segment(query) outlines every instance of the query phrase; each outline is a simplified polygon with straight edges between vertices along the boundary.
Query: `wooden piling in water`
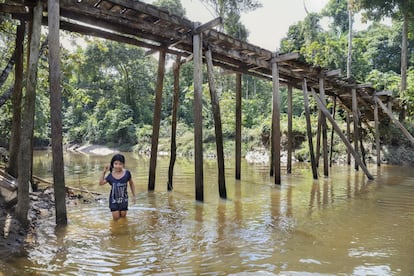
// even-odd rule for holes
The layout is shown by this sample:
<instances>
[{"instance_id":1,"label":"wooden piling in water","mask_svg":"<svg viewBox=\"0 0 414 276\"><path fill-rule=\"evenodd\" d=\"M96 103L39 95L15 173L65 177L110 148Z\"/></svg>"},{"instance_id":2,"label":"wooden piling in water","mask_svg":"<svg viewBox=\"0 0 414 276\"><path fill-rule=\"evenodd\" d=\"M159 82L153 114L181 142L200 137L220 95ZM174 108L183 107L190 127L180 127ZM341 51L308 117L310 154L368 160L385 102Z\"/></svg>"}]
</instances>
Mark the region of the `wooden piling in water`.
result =
<instances>
[{"instance_id":1,"label":"wooden piling in water","mask_svg":"<svg viewBox=\"0 0 414 276\"><path fill-rule=\"evenodd\" d=\"M353 124L353 130L354 148L357 153L359 153L359 149L358 151L360 137L359 132L359 127L358 119L359 121L358 108L356 92L356 90L354 87L351 91L352 95L352 104ZM355 170L359 170L358 162L355 162L354 165Z\"/></svg>"},{"instance_id":2,"label":"wooden piling in water","mask_svg":"<svg viewBox=\"0 0 414 276\"><path fill-rule=\"evenodd\" d=\"M376 162L378 167L381 165L380 148L379 128L378 107L377 96L374 96L375 105L374 108L374 112L375 130L375 134L376 152Z\"/></svg>"},{"instance_id":3,"label":"wooden piling in water","mask_svg":"<svg viewBox=\"0 0 414 276\"><path fill-rule=\"evenodd\" d=\"M214 76L213 68L213 64L211 51L209 48L205 53L207 67L208 79L211 101L212 110L213 114L215 130L216 148L217 155L218 173L218 180L219 194L220 198L226 199L227 195L225 181L225 169L224 158L223 139L221 118L219 100L217 94Z\"/></svg>"},{"instance_id":4,"label":"wooden piling in water","mask_svg":"<svg viewBox=\"0 0 414 276\"><path fill-rule=\"evenodd\" d=\"M236 110L235 117L236 115L235 122L236 120L235 133L235 179L240 180L241 178L241 136L242 114L242 74L238 73L236 73Z\"/></svg>"},{"instance_id":5,"label":"wooden piling in water","mask_svg":"<svg viewBox=\"0 0 414 276\"><path fill-rule=\"evenodd\" d=\"M332 165L333 150L334 142L334 130L332 127L331 132L330 142L329 159L329 167L333 166ZM333 101L334 103L332 112L332 116L335 121L336 110L337 100L336 96L335 95Z\"/></svg>"},{"instance_id":6,"label":"wooden piling in water","mask_svg":"<svg viewBox=\"0 0 414 276\"><path fill-rule=\"evenodd\" d=\"M194 77L194 102L193 106L194 118L194 154L195 176L195 196L196 200L200 201L204 201L203 184L203 156L202 133L202 80L203 76L202 65L202 33L196 33L193 35ZM195 27L199 26L200 24L196 22Z\"/></svg>"},{"instance_id":7,"label":"wooden piling in water","mask_svg":"<svg viewBox=\"0 0 414 276\"><path fill-rule=\"evenodd\" d=\"M170 153L171 151L169 165L167 185L167 190L169 191L173 190L173 175L174 167L176 159L176 148L177 150L176 141L177 117L178 112L179 100L179 88L180 88L179 84L180 70L181 60L181 56L178 55L175 62L173 66L173 70L174 82L173 86L174 88L173 95L171 117L172 115L171 122L171 132Z\"/></svg>"},{"instance_id":8,"label":"wooden piling in water","mask_svg":"<svg viewBox=\"0 0 414 276\"><path fill-rule=\"evenodd\" d=\"M151 152L149 173L148 188L149 191L153 191L155 188L155 181L157 160L158 150L159 136L161 115L163 86L165 71L165 65L166 53L163 49L159 53L157 80L155 95L154 111L153 122L152 139L151 144Z\"/></svg>"},{"instance_id":9,"label":"wooden piling in water","mask_svg":"<svg viewBox=\"0 0 414 276\"><path fill-rule=\"evenodd\" d=\"M327 177L329 176L328 150L327 135L327 127L325 115L322 112L321 117L322 134L323 156L323 165L324 176ZM321 76L321 78L319 78L319 92L320 98L322 102L325 106L327 105L325 95L324 80Z\"/></svg>"},{"instance_id":10,"label":"wooden piling in water","mask_svg":"<svg viewBox=\"0 0 414 276\"><path fill-rule=\"evenodd\" d=\"M287 160L287 173L290 174L292 169L292 160L293 142L292 123L292 86L288 85L288 111L288 141Z\"/></svg>"},{"instance_id":11,"label":"wooden piling in water","mask_svg":"<svg viewBox=\"0 0 414 276\"><path fill-rule=\"evenodd\" d=\"M276 60L275 60L279 53L273 53L272 68L273 91L272 112L272 136L275 138L271 141L273 142L274 166L274 183L280 186L281 182L281 177L280 154L280 93L279 74L278 65Z\"/></svg>"},{"instance_id":12,"label":"wooden piling in water","mask_svg":"<svg viewBox=\"0 0 414 276\"><path fill-rule=\"evenodd\" d=\"M308 144L311 163L313 178L314 179L318 179L318 174L313 145L312 130L310 115L309 104L308 93L307 82L304 78L303 83L303 84L304 106L306 119L307 130Z\"/></svg>"},{"instance_id":13,"label":"wooden piling in water","mask_svg":"<svg viewBox=\"0 0 414 276\"><path fill-rule=\"evenodd\" d=\"M311 90L313 96L318 106L322 111L328 120L331 122L332 126L345 144L350 152L351 152L354 158L356 163L360 166L366 175L370 180L374 179L362 161L360 156L358 153L352 146L346 138L339 127L333 119L326 107L321 100L314 90Z\"/></svg>"}]
</instances>

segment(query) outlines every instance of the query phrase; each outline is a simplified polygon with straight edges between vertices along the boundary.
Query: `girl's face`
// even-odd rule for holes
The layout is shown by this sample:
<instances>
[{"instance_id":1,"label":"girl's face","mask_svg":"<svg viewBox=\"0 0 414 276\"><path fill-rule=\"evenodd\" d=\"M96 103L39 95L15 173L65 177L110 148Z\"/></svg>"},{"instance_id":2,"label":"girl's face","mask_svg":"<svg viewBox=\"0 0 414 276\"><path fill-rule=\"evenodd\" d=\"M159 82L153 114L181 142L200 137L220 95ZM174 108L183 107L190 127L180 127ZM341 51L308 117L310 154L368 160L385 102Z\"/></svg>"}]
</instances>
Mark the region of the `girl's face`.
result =
<instances>
[{"instance_id":1,"label":"girl's face","mask_svg":"<svg viewBox=\"0 0 414 276\"><path fill-rule=\"evenodd\" d=\"M122 170L124 166L124 164L120 161L114 161L113 164L113 170L118 172L122 171Z\"/></svg>"}]
</instances>

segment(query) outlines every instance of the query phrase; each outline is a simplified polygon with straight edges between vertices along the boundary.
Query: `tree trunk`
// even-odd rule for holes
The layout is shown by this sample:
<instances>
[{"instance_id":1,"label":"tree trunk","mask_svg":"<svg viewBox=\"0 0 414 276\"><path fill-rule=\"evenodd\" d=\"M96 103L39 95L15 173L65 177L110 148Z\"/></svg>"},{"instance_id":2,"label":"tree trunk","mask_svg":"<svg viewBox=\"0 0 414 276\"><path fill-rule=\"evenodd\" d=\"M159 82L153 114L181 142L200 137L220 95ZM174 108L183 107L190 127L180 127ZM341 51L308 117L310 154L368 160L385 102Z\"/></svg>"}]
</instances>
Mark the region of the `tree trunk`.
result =
<instances>
[{"instance_id":1,"label":"tree trunk","mask_svg":"<svg viewBox=\"0 0 414 276\"><path fill-rule=\"evenodd\" d=\"M409 18L405 12L403 15L403 26L402 35L401 56L401 78L400 93L400 97L404 94L407 89L407 68L408 60L407 62L408 54L407 56L408 40L408 22ZM406 105L403 101L401 104L401 109L399 115L399 121L401 122L405 120L405 107Z\"/></svg>"},{"instance_id":2,"label":"tree trunk","mask_svg":"<svg viewBox=\"0 0 414 276\"><path fill-rule=\"evenodd\" d=\"M28 63L27 76L26 92L23 103L21 138L19 153L18 172L18 194L17 217L24 227L28 225L29 195L29 184L31 180L32 162L33 155L32 146L34 123L36 91L37 77L37 69L41 30L42 10L43 10L42 3L39 1L33 10L33 18L32 27L30 35L30 46Z\"/></svg>"},{"instance_id":3,"label":"tree trunk","mask_svg":"<svg viewBox=\"0 0 414 276\"><path fill-rule=\"evenodd\" d=\"M21 103L22 99L23 77L23 59L24 47L25 23L20 20L20 24L17 28L16 40L15 63L15 79L13 92L12 97L13 113L13 117L11 133L9 149L9 155L10 157L8 165L7 172L11 175L16 178L18 177L18 157L20 141L21 117Z\"/></svg>"},{"instance_id":4,"label":"tree trunk","mask_svg":"<svg viewBox=\"0 0 414 276\"><path fill-rule=\"evenodd\" d=\"M351 65L352 63L352 43L353 33L352 29L353 17L350 4L349 6L348 4L348 18L349 22L348 35L348 45L347 64L347 77L348 79L352 77Z\"/></svg>"}]
</instances>

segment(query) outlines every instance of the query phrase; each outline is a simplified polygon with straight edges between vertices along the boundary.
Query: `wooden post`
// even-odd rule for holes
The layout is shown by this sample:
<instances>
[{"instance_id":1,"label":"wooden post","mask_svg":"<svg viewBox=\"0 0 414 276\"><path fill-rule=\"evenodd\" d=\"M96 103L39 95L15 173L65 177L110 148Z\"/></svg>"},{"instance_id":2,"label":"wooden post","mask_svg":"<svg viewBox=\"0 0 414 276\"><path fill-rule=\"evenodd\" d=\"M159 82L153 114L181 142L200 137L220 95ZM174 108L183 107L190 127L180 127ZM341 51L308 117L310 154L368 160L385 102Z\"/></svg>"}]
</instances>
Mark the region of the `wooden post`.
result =
<instances>
[{"instance_id":1,"label":"wooden post","mask_svg":"<svg viewBox=\"0 0 414 276\"><path fill-rule=\"evenodd\" d=\"M165 70L165 65L166 53L163 49L159 53L157 80L155 95L155 97L153 123L152 137L151 146L150 167L149 172L148 191L153 191L155 188L156 169L157 163L157 158L159 137L161 114L162 100L163 86Z\"/></svg>"},{"instance_id":2,"label":"wooden post","mask_svg":"<svg viewBox=\"0 0 414 276\"><path fill-rule=\"evenodd\" d=\"M174 167L176 159L176 139L177 117L179 101L179 80L180 74L181 56L178 55L175 62L173 66L174 84L174 91L172 103L171 136L170 149L171 153L168 174L167 190L172 192L173 188L173 175Z\"/></svg>"},{"instance_id":3,"label":"wooden post","mask_svg":"<svg viewBox=\"0 0 414 276\"><path fill-rule=\"evenodd\" d=\"M312 89L312 94L318 106L322 111L327 119L331 122L333 128L334 128L338 135L343 141L353 156L355 160L363 170L368 178L372 180L373 179L374 179L363 163L357 151L355 151L351 144L346 138L337 124L325 106L322 101L314 91Z\"/></svg>"},{"instance_id":4,"label":"wooden post","mask_svg":"<svg viewBox=\"0 0 414 276\"><path fill-rule=\"evenodd\" d=\"M334 139L334 130L332 127L331 131L330 148L329 154L330 154L329 161L329 165L331 168L332 164L333 151ZM334 102L332 114L333 119L335 120L336 110L337 100L335 95L334 97Z\"/></svg>"},{"instance_id":5,"label":"wooden post","mask_svg":"<svg viewBox=\"0 0 414 276\"><path fill-rule=\"evenodd\" d=\"M346 128L347 126L346 130L347 136L346 136L349 142L350 140L351 142L351 138L350 123L350 116L348 111L346 111ZM351 154L349 150L347 150L347 164L350 165L351 165Z\"/></svg>"},{"instance_id":6,"label":"wooden post","mask_svg":"<svg viewBox=\"0 0 414 276\"><path fill-rule=\"evenodd\" d=\"M316 146L315 159L316 165L319 169L320 154L321 152L320 148L321 140L322 119L322 113L320 110L318 113L318 118L316 136Z\"/></svg>"},{"instance_id":7,"label":"wooden post","mask_svg":"<svg viewBox=\"0 0 414 276\"><path fill-rule=\"evenodd\" d=\"M359 127L358 119L359 121L357 101L356 90L354 87L352 90L352 107L353 115L354 137L354 144L355 150L358 154L359 150L358 149L359 146L358 145L360 137L359 136L359 130L358 125ZM359 170L358 163L359 162L355 162L355 170Z\"/></svg>"},{"instance_id":8,"label":"wooden post","mask_svg":"<svg viewBox=\"0 0 414 276\"><path fill-rule=\"evenodd\" d=\"M274 176L275 159L274 148L274 138L275 140L273 133L271 133L270 138L270 167L269 176L272 177ZM274 127L274 123L272 120L271 127L271 132L273 131Z\"/></svg>"},{"instance_id":9,"label":"wooden post","mask_svg":"<svg viewBox=\"0 0 414 276\"><path fill-rule=\"evenodd\" d=\"M275 59L278 55L278 53L273 53L272 68L273 91L272 126L272 136L275 138L271 141L273 142L274 160L274 183L280 185L281 183L281 177L280 154L280 101L279 97L280 93L279 82L279 72L278 65Z\"/></svg>"},{"instance_id":10,"label":"wooden post","mask_svg":"<svg viewBox=\"0 0 414 276\"><path fill-rule=\"evenodd\" d=\"M323 152L324 170L324 175L326 178L329 174L329 166L328 153L327 132L327 128L326 119L324 115L325 114L321 114L322 137ZM322 102L326 107L326 102L324 84L324 80L321 76L321 78L319 78L319 92Z\"/></svg>"},{"instance_id":11,"label":"wooden post","mask_svg":"<svg viewBox=\"0 0 414 276\"><path fill-rule=\"evenodd\" d=\"M238 73L236 75L236 119L235 117L236 123L235 144L235 178L238 180L242 179L241 178L241 135L242 113L242 74Z\"/></svg>"},{"instance_id":12,"label":"wooden post","mask_svg":"<svg viewBox=\"0 0 414 276\"><path fill-rule=\"evenodd\" d=\"M374 96L375 105L374 107L374 111L375 129L375 133L376 149L376 153L377 159L376 157L377 163L378 168L381 164L380 150L379 125L378 107L377 96Z\"/></svg>"},{"instance_id":13,"label":"wooden post","mask_svg":"<svg viewBox=\"0 0 414 276\"><path fill-rule=\"evenodd\" d=\"M60 65L60 47L59 30L60 26L59 21L60 13L59 0L48 0L48 23L49 35L48 39L49 45L49 71L50 93L50 102L51 124L52 141L53 175L55 200L56 222L57 225L67 225L66 199L66 193L64 173L63 148L62 141L62 101L60 81L61 66Z\"/></svg>"},{"instance_id":14,"label":"wooden post","mask_svg":"<svg viewBox=\"0 0 414 276\"><path fill-rule=\"evenodd\" d=\"M290 85L288 85L288 143L287 162L287 173L289 174L291 173L292 165L292 159L293 143L292 124L292 86Z\"/></svg>"},{"instance_id":15,"label":"wooden post","mask_svg":"<svg viewBox=\"0 0 414 276\"><path fill-rule=\"evenodd\" d=\"M9 150L9 154L10 158L8 164L7 173L16 178L17 178L18 174L18 159L20 140L21 118L21 109L22 95L23 85L24 57L23 59L24 49L25 21L24 23L23 19L17 27L16 35L15 58L15 78L13 91L12 98L13 118L10 141Z\"/></svg>"},{"instance_id":16,"label":"wooden post","mask_svg":"<svg viewBox=\"0 0 414 276\"><path fill-rule=\"evenodd\" d=\"M311 162L313 177L314 179L318 179L318 173L317 168L314 151L311 124L310 115L309 104L308 93L307 82L305 78L303 81L303 86L304 104L305 112L307 127L307 135L308 139L309 151Z\"/></svg>"},{"instance_id":17,"label":"wooden post","mask_svg":"<svg viewBox=\"0 0 414 276\"><path fill-rule=\"evenodd\" d=\"M30 33L30 46L27 72L26 87L26 91L23 102L22 124L19 153L18 168L18 181L19 185L18 200L16 211L17 218L25 228L28 224L27 216L29 208L29 183L31 180L33 152L32 147L34 124L37 78L37 69L41 30L41 24L43 8L41 0L40 2L39 0L33 10L33 21L31 25L32 27Z\"/></svg>"},{"instance_id":18,"label":"wooden post","mask_svg":"<svg viewBox=\"0 0 414 276\"><path fill-rule=\"evenodd\" d=\"M193 44L194 66L194 102L193 106L194 116L194 150L195 172L195 186L196 200L200 201L204 201L203 186L203 156L202 133L202 78L203 74L202 69L202 33L198 33L193 35ZM196 26L200 25L196 22Z\"/></svg>"},{"instance_id":19,"label":"wooden post","mask_svg":"<svg viewBox=\"0 0 414 276\"><path fill-rule=\"evenodd\" d=\"M219 192L220 198L226 199L227 195L225 181L225 169L224 158L223 139L221 117L219 101L217 95L216 88L213 69L213 64L211 51L209 48L205 53L208 75L209 84L211 101L213 115L215 127L216 145L217 154L218 172L218 182Z\"/></svg>"}]
</instances>

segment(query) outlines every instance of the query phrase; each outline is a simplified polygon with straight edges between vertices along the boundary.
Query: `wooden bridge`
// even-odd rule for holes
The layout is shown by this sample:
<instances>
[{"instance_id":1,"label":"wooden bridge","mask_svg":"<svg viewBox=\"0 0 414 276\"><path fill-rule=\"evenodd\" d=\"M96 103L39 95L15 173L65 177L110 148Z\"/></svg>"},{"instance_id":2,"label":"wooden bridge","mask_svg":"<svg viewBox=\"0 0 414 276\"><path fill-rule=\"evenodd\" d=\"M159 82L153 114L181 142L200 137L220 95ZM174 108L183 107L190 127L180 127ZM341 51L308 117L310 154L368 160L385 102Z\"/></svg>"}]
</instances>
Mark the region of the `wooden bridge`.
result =
<instances>
[{"instance_id":1,"label":"wooden bridge","mask_svg":"<svg viewBox=\"0 0 414 276\"><path fill-rule=\"evenodd\" d=\"M389 94L375 91L370 85L360 84L341 76L340 70L328 70L324 68L313 66L302 61L297 53L285 53L273 52L229 36L214 29L222 22L220 18L202 24L177 16L157 7L139 1L123 0L59 0L40 1L26 0L20 1L8 0L0 6L0 12L10 15L21 23L32 22L31 43L36 47L36 38L41 28L35 26L42 24L49 26L49 61L52 72L58 72L56 76L51 75L51 97L60 97L59 36L59 29L121 42L149 49L150 53L159 51L159 63L154 112L153 130L148 189L154 189L164 72L165 68L165 57L167 53L177 56L175 74L179 75L179 66L184 62L193 61L194 65L195 173L196 199L203 201L203 161L201 104L203 76L202 71L203 62L207 64L211 97L216 129L216 137L219 174L219 188L221 197L226 198L224 178L224 163L219 102L217 98L212 70L213 65L235 73L236 77L236 134L236 147L235 151L236 161L235 177L240 180L241 140L241 75L246 74L273 81L272 154L272 163L271 168L276 184L281 184L280 149L280 104L279 99L280 85L287 85L290 98L294 87L303 91L306 115L308 120L308 138L314 179L318 177L317 162L314 155L308 105L308 95L312 95L320 110L321 133L326 134L326 120L328 120L354 157L355 163L363 169L368 178L373 178L362 161L358 144L360 140L358 126L361 121L370 125L369 121L375 121L375 128L378 133L379 117L388 116L401 128L414 145L414 139L393 116L386 105L391 98ZM350 133L345 137L326 107L326 97L334 99L353 119L354 129L353 133L354 147L350 142ZM171 167L175 165L175 128L177 96L173 108ZM58 127L57 132L52 130L52 140L59 141L54 146L54 159L60 159L62 154ZM323 138L324 175L328 173L328 151L326 138ZM63 163L54 160L54 176L63 171ZM289 110L289 145L291 145L292 115ZM376 138L378 166L380 163L380 148L378 134ZM288 172L290 172L292 147L289 146ZM172 170L170 166L169 188L172 188ZM61 119L56 118L54 122L61 127ZM178 95L178 82L174 94ZM58 106L53 112L61 112Z\"/></svg>"}]
</instances>

